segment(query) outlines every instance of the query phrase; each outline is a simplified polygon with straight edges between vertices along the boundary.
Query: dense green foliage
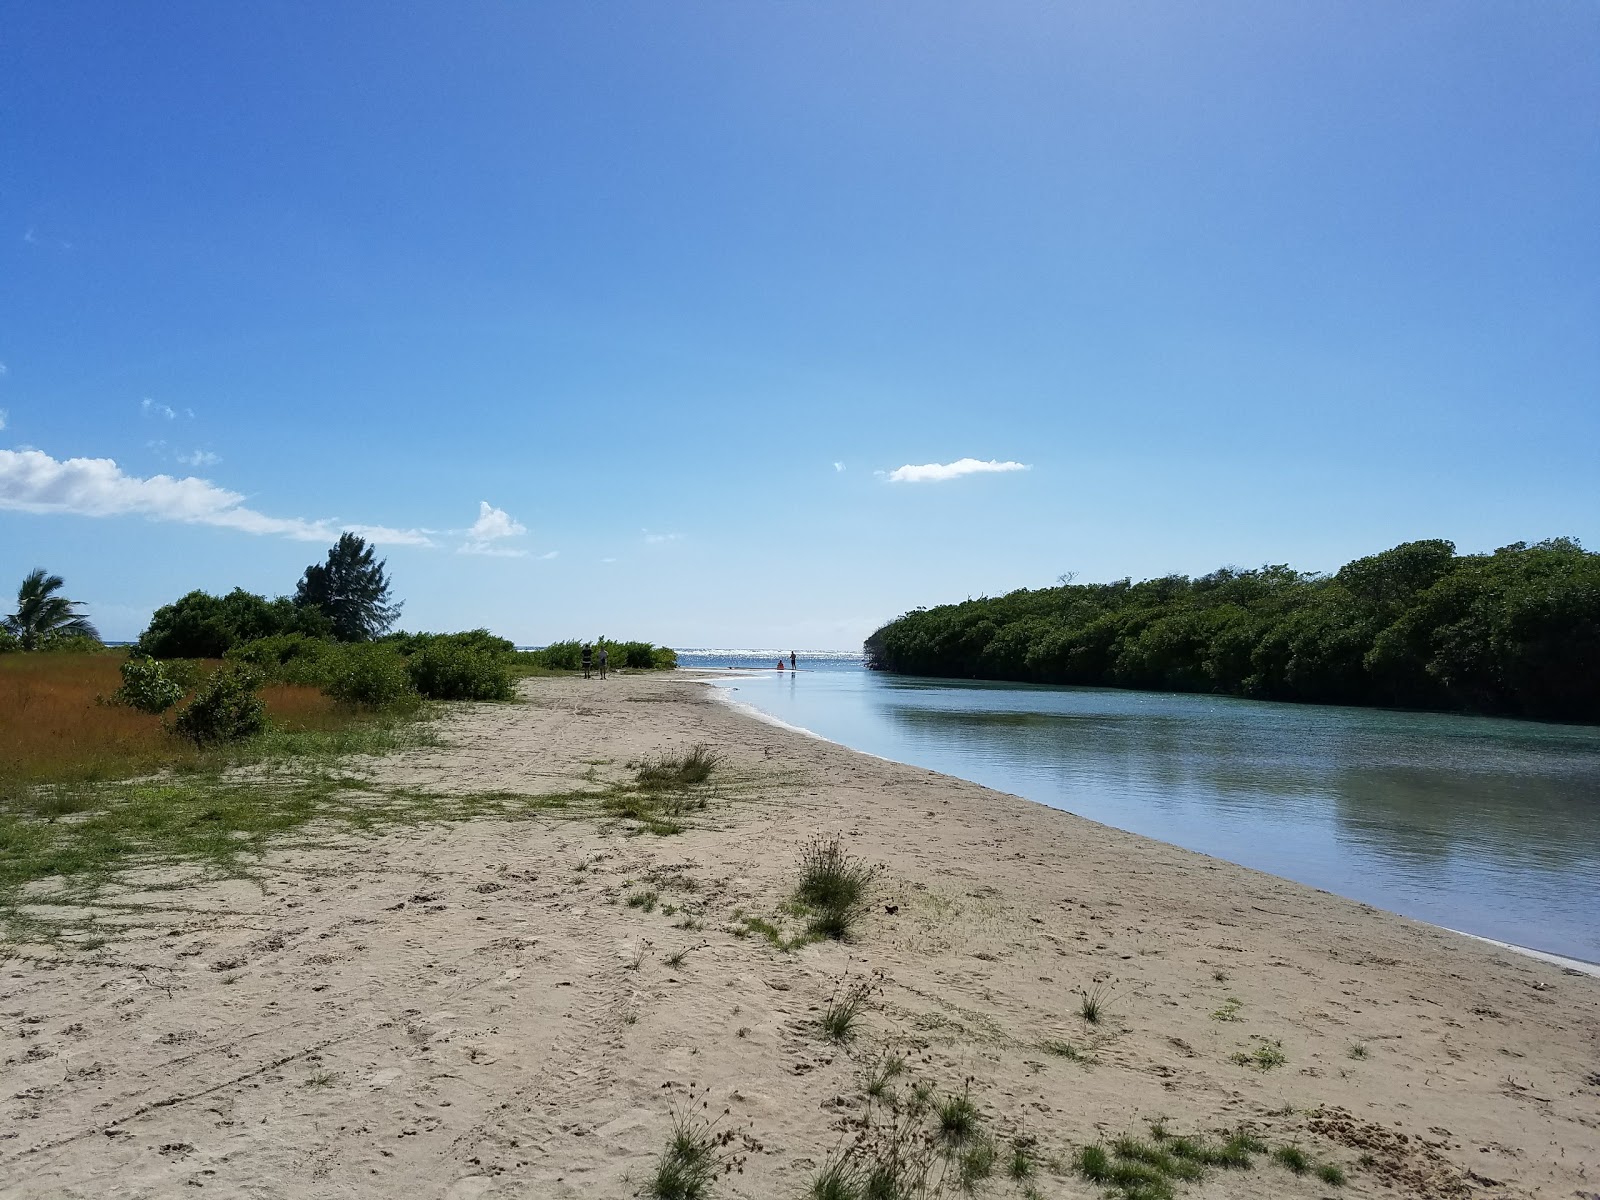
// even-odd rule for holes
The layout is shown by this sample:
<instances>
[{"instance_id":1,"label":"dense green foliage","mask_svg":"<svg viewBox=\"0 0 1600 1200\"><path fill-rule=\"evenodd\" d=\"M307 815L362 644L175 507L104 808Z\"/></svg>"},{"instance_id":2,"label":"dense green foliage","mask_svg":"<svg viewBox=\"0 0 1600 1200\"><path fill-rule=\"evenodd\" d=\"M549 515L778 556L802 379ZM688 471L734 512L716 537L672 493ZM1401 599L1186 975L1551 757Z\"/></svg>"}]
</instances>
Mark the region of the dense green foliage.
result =
<instances>
[{"instance_id":1,"label":"dense green foliage","mask_svg":"<svg viewBox=\"0 0 1600 1200\"><path fill-rule=\"evenodd\" d=\"M196 590L157 610L137 642L138 652L156 658L220 658L239 643L296 634L311 638L325 638L332 634L332 623L319 609L297 606L284 596L273 600L237 588L222 598Z\"/></svg>"},{"instance_id":2,"label":"dense green foliage","mask_svg":"<svg viewBox=\"0 0 1600 1200\"><path fill-rule=\"evenodd\" d=\"M356 642L372 640L386 632L398 617L402 605L390 602L391 585L385 571L386 560L375 560L374 550L359 536L346 531L329 551L325 563L308 565L298 585L294 599L296 607L318 610L330 621L334 637L341 641Z\"/></svg>"},{"instance_id":3,"label":"dense green foliage","mask_svg":"<svg viewBox=\"0 0 1600 1200\"><path fill-rule=\"evenodd\" d=\"M265 705L258 692L261 680L254 672L244 668L217 670L205 681L187 705L179 711L173 723L173 731L200 746L240 740L261 733L266 727Z\"/></svg>"},{"instance_id":4,"label":"dense green foliage","mask_svg":"<svg viewBox=\"0 0 1600 1200\"><path fill-rule=\"evenodd\" d=\"M598 651L603 647L608 651L608 666L613 669L624 667L632 669L675 669L677 664L676 652L670 648L640 641L619 642L601 637L591 643L575 640L556 642L530 653L538 657L544 667L554 670L578 670L581 666L581 652L585 644L590 645L594 655L593 661L598 666Z\"/></svg>"},{"instance_id":5,"label":"dense green foliage","mask_svg":"<svg viewBox=\"0 0 1600 1200\"><path fill-rule=\"evenodd\" d=\"M89 620L76 611L82 604L58 594L65 583L60 576L50 575L42 568L36 568L25 577L18 590L16 611L0 619L0 628L5 632L7 645L0 645L0 650L14 647L21 650L99 648L99 634Z\"/></svg>"},{"instance_id":6,"label":"dense green foliage","mask_svg":"<svg viewBox=\"0 0 1600 1200\"><path fill-rule=\"evenodd\" d=\"M1415 541L1351 562L1332 575L1301 573L1281 564L1253 570L1222 569L1194 580L1184 576L1029 590L911 612L879 629L864 644L869 666L908 674L1231 694L1277 700L1466 710L1545 719L1600 722L1600 555L1560 538L1503 547L1491 554L1457 555L1450 541Z\"/></svg>"},{"instance_id":7,"label":"dense green foliage","mask_svg":"<svg viewBox=\"0 0 1600 1200\"><path fill-rule=\"evenodd\" d=\"M342 646L336 652L321 656L316 663L322 674L319 681L327 695L343 704L375 710L413 707L419 696L405 658L390 647L369 645Z\"/></svg>"},{"instance_id":8,"label":"dense green foliage","mask_svg":"<svg viewBox=\"0 0 1600 1200\"><path fill-rule=\"evenodd\" d=\"M113 696L115 701L152 714L162 713L182 699L184 687L170 676L159 661L143 657L130 657L120 665L121 685Z\"/></svg>"},{"instance_id":9,"label":"dense green foliage","mask_svg":"<svg viewBox=\"0 0 1600 1200\"><path fill-rule=\"evenodd\" d=\"M513 698L514 690L506 654L444 637L434 637L423 643L407 659L407 670L418 693L433 699L457 700L505 701Z\"/></svg>"}]
</instances>

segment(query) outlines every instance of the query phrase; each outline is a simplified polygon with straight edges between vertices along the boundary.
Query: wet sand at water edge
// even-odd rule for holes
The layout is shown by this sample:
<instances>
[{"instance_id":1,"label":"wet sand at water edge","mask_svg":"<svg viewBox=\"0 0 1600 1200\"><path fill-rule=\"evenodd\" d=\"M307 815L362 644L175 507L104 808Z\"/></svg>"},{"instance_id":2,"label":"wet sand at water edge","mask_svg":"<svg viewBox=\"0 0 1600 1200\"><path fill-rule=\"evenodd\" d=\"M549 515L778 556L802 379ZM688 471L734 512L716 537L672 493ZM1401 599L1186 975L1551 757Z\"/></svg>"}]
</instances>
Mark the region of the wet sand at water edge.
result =
<instances>
[{"instance_id":1,"label":"wet sand at water edge","mask_svg":"<svg viewBox=\"0 0 1600 1200\"><path fill-rule=\"evenodd\" d=\"M1219 1137L1239 1128L1346 1172L1340 1188L1260 1157L1250 1170L1214 1170L1179 1196L1600 1197L1600 981L1314 890L913 767L889 763L750 718L689 678L626 676L526 680L521 705L452 705L440 721L441 745L348 765L376 804L388 793L561 796L563 805L457 822L421 821L367 834L332 827L271 851L247 876L172 889L158 871L116 893L115 934L96 951L14 943L0 952L0 1197L626 1197L645 1186L692 1085L723 1118L743 1170L716 1182L712 1196L800 1200L820 1167L872 1121L871 1079L890 1055L936 1095L967 1093L998 1146L1025 1145L1035 1166L1025 1181L997 1168L977 1195L1105 1196L1069 1167L1079 1146L1164 1124L1171 1132ZM803 846L829 832L880 869L852 940L777 948L749 918L798 931L787 910ZM701 743L726 756L707 784L674 802L683 831L663 836L584 798L631 782L631 763ZM859 979L872 981L853 1037L836 1043L818 1027L828 1002ZM1086 993L1104 1000L1096 1023L1080 1014Z\"/></svg>"}]
</instances>

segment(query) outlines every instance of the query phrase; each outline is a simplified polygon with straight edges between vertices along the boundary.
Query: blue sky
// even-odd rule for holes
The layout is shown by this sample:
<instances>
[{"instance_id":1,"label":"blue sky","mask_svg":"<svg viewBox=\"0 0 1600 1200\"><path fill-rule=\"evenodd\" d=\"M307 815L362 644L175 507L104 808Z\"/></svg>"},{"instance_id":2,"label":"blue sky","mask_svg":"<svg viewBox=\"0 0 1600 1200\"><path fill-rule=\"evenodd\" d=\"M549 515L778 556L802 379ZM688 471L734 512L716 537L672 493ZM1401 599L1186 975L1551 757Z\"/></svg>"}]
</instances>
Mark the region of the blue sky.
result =
<instances>
[{"instance_id":1,"label":"blue sky","mask_svg":"<svg viewBox=\"0 0 1600 1200\"><path fill-rule=\"evenodd\" d=\"M133 637L154 607L194 587L285 593L345 526L381 541L410 629L486 626L522 642L605 633L684 645L846 647L906 608L1026 586L1280 562L1319 570L1414 537L1451 537L1464 551L1561 534L1600 544L1600 9L1589 3L1140 4L1098 4L16 4L0 7L0 572L57 571L110 637ZM968 461L1027 469L895 471Z\"/></svg>"}]
</instances>

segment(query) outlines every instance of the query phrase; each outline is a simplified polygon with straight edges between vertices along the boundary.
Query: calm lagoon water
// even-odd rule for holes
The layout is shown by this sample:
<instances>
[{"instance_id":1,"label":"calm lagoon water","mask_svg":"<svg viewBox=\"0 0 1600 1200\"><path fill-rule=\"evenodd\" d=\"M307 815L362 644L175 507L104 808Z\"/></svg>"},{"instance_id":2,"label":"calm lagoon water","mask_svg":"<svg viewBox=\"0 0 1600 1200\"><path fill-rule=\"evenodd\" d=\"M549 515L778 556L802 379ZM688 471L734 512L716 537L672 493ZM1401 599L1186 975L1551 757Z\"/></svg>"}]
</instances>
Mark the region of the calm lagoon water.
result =
<instances>
[{"instance_id":1,"label":"calm lagoon water","mask_svg":"<svg viewBox=\"0 0 1600 1200\"><path fill-rule=\"evenodd\" d=\"M776 651L679 652L682 666L758 668L720 683L733 699L849 747L967 779L1115 826L1240 863L1436 924L1592 962L1600 962L1600 729L1448 715L1263 703L1211 696L913 679L865 671L857 655L801 653L799 673L774 671Z\"/></svg>"}]
</instances>

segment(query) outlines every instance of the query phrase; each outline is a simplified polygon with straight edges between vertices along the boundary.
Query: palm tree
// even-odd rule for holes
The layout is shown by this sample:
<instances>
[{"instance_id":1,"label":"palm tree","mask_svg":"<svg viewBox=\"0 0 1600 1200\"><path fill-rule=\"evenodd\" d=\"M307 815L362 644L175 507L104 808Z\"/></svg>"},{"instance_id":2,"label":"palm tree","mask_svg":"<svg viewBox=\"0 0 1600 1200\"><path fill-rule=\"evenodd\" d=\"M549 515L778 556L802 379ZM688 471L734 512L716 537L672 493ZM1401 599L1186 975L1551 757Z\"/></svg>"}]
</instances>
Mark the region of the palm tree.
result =
<instances>
[{"instance_id":1,"label":"palm tree","mask_svg":"<svg viewBox=\"0 0 1600 1200\"><path fill-rule=\"evenodd\" d=\"M73 611L82 604L55 594L65 585L61 577L47 574L43 568L31 571L18 589L18 611L0 620L0 626L17 638L23 650L34 650L47 640L59 636L79 636L99 640L98 632L88 620Z\"/></svg>"}]
</instances>

